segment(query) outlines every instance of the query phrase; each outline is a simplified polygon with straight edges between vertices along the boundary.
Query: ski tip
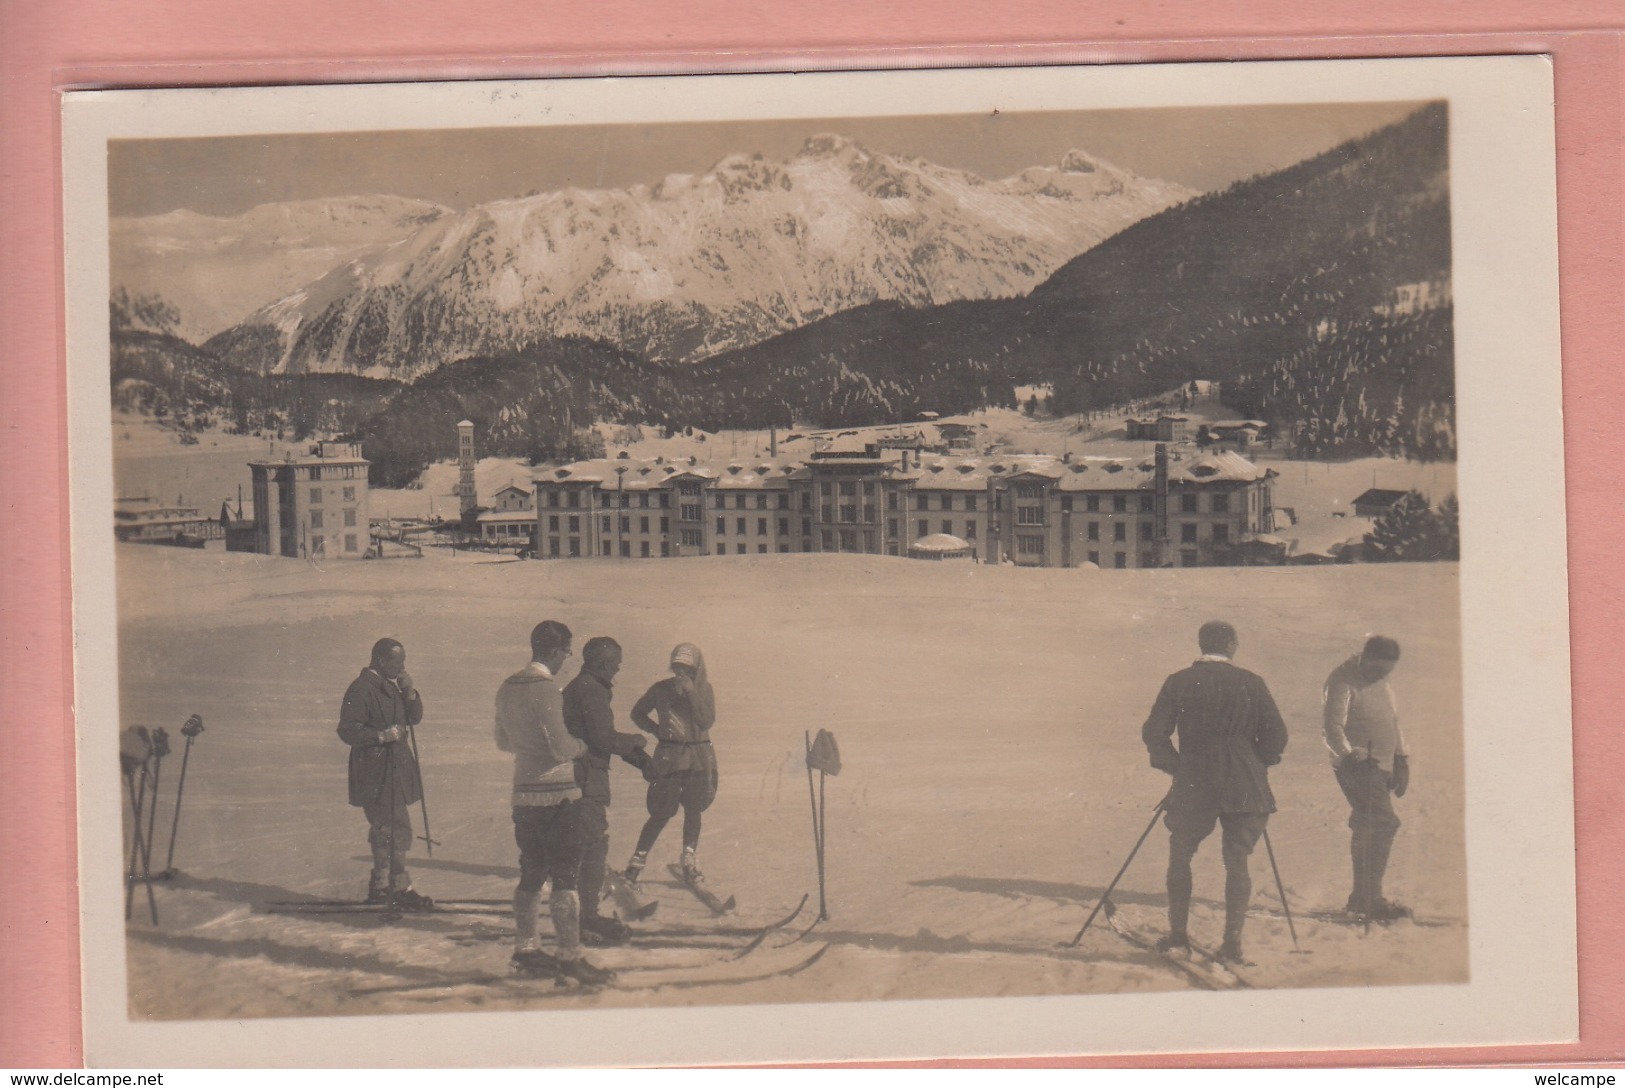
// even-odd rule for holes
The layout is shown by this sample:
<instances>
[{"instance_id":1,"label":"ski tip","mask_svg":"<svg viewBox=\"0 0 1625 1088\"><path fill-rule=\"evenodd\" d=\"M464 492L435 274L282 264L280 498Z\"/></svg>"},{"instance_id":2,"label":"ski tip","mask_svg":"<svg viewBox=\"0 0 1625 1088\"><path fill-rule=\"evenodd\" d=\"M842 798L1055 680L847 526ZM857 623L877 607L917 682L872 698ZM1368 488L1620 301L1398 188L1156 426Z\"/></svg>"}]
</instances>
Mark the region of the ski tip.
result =
<instances>
[{"instance_id":1,"label":"ski tip","mask_svg":"<svg viewBox=\"0 0 1625 1088\"><path fill-rule=\"evenodd\" d=\"M722 904L724 913L730 913L734 911L737 905L735 896L730 895L728 899Z\"/></svg>"}]
</instances>

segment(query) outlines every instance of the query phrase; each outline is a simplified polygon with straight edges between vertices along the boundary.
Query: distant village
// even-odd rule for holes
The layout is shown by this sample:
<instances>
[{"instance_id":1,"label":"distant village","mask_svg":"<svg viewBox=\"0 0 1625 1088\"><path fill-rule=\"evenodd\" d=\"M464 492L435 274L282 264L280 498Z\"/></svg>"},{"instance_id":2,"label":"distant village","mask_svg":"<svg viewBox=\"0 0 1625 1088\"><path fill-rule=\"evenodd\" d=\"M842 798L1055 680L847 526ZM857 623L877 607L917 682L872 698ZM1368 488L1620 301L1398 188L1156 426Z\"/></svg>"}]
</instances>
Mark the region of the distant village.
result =
<instances>
[{"instance_id":1,"label":"distant village","mask_svg":"<svg viewBox=\"0 0 1625 1088\"><path fill-rule=\"evenodd\" d=\"M1165 412L1126 419L1127 438L1155 443L1150 456L1018 455L978 450L974 425L937 420L932 413L913 423L814 435L812 452L781 458L775 431L766 455L717 463L696 458L612 456L535 469L528 484L511 482L482 502L475 485L476 425L466 420L458 425L457 520L373 519L369 504L368 461L354 442L316 442L299 455L249 462L250 498L224 502L218 513L134 497L117 501L114 532L120 540L197 547L221 538L226 549L310 560L356 560L421 556L426 542L504 551L535 559L634 559L831 552L1049 567L1146 568L1336 562L1359 558L1351 544L1298 556L1281 534L1292 514L1275 506L1272 484L1278 474L1247 456L1269 433L1257 419L1193 424L1185 415ZM1405 492L1372 488L1352 501L1356 516L1377 518L1404 498Z\"/></svg>"}]
</instances>

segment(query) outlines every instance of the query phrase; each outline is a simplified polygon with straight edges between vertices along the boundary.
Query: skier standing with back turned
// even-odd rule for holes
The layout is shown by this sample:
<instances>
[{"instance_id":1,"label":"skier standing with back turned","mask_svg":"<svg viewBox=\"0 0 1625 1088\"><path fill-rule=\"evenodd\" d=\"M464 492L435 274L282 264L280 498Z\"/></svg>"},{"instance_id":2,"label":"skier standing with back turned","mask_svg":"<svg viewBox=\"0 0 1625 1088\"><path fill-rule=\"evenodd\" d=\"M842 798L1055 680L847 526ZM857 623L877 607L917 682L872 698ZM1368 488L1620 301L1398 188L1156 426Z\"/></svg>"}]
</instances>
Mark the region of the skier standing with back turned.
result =
<instances>
[{"instance_id":1,"label":"skier standing with back turned","mask_svg":"<svg viewBox=\"0 0 1625 1088\"><path fill-rule=\"evenodd\" d=\"M697 848L701 831L702 815L714 799L718 784L718 764L708 733L715 720L715 699L700 648L690 643L680 643L670 654L671 676L652 685L630 712L635 725L659 739L646 775L650 782L646 800L649 814L625 873L627 880L635 882L646 863L648 853L671 817L681 808L684 814L681 867L684 878L692 884L704 880L697 866Z\"/></svg>"},{"instance_id":2,"label":"skier standing with back turned","mask_svg":"<svg viewBox=\"0 0 1625 1088\"><path fill-rule=\"evenodd\" d=\"M1190 948L1187 925L1192 888L1191 860L1204 839L1220 824L1226 877L1224 938L1217 958L1242 963L1241 937L1251 893L1249 858L1276 807L1265 768L1278 763L1289 739L1284 723L1263 678L1231 663L1240 642L1234 628L1224 621L1209 621L1199 629L1200 659L1167 679L1141 732L1153 767L1173 775L1173 784L1163 803L1164 822L1170 833L1167 879L1169 934L1157 944L1162 951ZM1177 733L1178 749L1170 739Z\"/></svg>"}]
</instances>

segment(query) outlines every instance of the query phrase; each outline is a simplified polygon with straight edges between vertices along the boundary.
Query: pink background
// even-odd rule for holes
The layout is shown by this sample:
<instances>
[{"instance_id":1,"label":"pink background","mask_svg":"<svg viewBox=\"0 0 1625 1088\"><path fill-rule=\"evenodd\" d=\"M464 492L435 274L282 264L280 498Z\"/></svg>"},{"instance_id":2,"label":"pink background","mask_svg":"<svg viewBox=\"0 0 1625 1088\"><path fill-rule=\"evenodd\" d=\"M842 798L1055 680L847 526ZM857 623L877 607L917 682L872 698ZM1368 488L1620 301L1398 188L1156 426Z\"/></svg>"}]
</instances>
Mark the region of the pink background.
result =
<instances>
[{"instance_id":1,"label":"pink background","mask_svg":"<svg viewBox=\"0 0 1625 1088\"><path fill-rule=\"evenodd\" d=\"M504 76L987 64L1550 52L1556 61L1565 420L1575 731L1582 1040L1569 1046L1156 1058L1155 1063L1200 1066L1617 1062L1625 1058L1625 811L1622 671L1607 649L1625 636L1625 571L1615 542L1623 508L1611 442L1622 408L1619 348L1625 341L1625 281L1622 277L1622 12L1616 0L1321 0L1171 0L1137 4L1099 0L1014 0L996 5L953 0L767 0L733 5L705 0L524 2L517 0L283 0L273 5L231 0L9 0L0 14L0 467L0 681L8 718L0 758L0 977L0 1067L67 1067L81 1064L75 876L72 691L57 109L59 91L75 87L466 78ZM1035 1059L1031 1065L1144 1065L1148 1060Z\"/></svg>"}]
</instances>

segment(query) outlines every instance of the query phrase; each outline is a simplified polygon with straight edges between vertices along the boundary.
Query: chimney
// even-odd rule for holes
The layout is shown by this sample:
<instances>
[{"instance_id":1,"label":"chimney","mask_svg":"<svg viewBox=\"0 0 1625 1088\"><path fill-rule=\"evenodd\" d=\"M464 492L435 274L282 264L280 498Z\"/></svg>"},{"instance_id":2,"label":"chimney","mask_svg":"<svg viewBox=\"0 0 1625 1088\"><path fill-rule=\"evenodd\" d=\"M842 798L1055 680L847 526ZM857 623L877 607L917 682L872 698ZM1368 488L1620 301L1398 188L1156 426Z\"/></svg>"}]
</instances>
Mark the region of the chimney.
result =
<instances>
[{"instance_id":1,"label":"chimney","mask_svg":"<svg viewBox=\"0 0 1625 1088\"><path fill-rule=\"evenodd\" d=\"M776 427L770 427L770 458L776 458L777 454L776 431Z\"/></svg>"}]
</instances>

